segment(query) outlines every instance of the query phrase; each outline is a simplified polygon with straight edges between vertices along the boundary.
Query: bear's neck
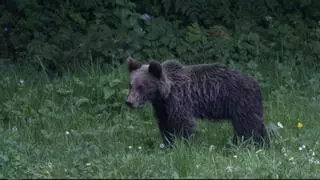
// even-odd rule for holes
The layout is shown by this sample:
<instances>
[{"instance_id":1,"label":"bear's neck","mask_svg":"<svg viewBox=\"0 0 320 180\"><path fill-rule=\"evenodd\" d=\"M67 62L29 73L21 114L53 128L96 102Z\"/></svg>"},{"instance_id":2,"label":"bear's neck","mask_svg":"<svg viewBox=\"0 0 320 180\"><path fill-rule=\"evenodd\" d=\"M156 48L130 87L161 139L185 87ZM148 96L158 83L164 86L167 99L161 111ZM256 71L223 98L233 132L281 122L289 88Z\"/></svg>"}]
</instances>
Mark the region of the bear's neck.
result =
<instances>
[{"instance_id":1,"label":"bear's neck","mask_svg":"<svg viewBox=\"0 0 320 180\"><path fill-rule=\"evenodd\" d=\"M158 93L154 100L152 102L153 109L155 114L157 118L161 120L162 118L162 120L167 119L166 102L166 100L162 97L161 97L160 93Z\"/></svg>"}]
</instances>

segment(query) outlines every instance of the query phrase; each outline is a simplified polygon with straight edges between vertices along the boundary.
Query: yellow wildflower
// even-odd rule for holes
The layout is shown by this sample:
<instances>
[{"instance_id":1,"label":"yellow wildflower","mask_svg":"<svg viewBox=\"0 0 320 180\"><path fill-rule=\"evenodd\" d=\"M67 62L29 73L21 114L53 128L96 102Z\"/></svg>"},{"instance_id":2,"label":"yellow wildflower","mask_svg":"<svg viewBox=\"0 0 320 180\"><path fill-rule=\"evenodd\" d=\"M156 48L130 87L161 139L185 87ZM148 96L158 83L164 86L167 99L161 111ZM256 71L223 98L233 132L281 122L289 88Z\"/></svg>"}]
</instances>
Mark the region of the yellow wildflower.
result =
<instances>
[{"instance_id":1,"label":"yellow wildflower","mask_svg":"<svg viewBox=\"0 0 320 180\"><path fill-rule=\"evenodd\" d=\"M297 128L300 128L298 129L303 128L303 123L300 121L299 120L297 124Z\"/></svg>"}]
</instances>

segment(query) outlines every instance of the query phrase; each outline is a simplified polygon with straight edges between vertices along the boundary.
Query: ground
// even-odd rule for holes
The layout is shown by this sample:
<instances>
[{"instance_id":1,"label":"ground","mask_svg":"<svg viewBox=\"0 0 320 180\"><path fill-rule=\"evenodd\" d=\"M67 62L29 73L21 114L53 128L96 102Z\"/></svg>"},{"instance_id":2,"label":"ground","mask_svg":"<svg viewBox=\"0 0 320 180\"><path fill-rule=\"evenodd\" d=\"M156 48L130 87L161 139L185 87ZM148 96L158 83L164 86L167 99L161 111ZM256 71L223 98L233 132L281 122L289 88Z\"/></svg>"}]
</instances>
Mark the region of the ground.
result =
<instances>
[{"instance_id":1,"label":"ground","mask_svg":"<svg viewBox=\"0 0 320 180\"><path fill-rule=\"evenodd\" d=\"M188 145L178 142L172 150L164 150L158 147L161 141L151 107L138 110L130 110L124 103L127 92L127 75L124 67L108 70L90 69L79 72L66 74L62 77L50 78L41 72L26 69L22 70L16 70L8 68L1 70L0 84L1 90L0 98L1 102L0 117L0 178L181 178L186 177L201 178L320 178L320 146L319 115L320 103L319 88L320 76L318 72L284 65L268 68L264 65L258 64L258 68L253 71L247 70L260 78L264 95L265 113L266 124L271 133L272 144L271 148L267 150L250 147L233 147L229 145L229 139L232 135L232 127L230 123L213 123L202 121L199 125L196 138Z\"/></svg>"}]
</instances>

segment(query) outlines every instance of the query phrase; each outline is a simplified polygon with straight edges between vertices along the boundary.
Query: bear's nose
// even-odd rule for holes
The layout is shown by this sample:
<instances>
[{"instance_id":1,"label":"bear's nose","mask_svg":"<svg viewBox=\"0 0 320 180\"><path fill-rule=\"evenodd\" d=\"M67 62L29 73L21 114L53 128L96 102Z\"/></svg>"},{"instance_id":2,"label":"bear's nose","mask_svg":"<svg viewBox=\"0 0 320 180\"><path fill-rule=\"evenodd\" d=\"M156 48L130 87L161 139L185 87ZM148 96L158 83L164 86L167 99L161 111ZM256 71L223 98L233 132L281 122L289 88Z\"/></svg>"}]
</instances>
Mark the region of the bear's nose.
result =
<instances>
[{"instance_id":1,"label":"bear's nose","mask_svg":"<svg viewBox=\"0 0 320 180\"><path fill-rule=\"evenodd\" d=\"M133 103L127 100L126 101L125 103L129 106L132 107L133 105Z\"/></svg>"}]
</instances>

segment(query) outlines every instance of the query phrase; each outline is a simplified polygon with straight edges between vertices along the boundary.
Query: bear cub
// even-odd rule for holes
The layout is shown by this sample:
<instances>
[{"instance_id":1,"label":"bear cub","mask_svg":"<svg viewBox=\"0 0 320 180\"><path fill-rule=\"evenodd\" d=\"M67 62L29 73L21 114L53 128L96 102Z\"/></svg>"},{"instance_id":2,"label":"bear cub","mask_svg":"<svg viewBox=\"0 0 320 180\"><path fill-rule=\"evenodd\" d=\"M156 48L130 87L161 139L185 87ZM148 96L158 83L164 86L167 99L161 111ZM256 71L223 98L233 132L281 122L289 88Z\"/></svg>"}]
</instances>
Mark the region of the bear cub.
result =
<instances>
[{"instance_id":1,"label":"bear cub","mask_svg":"<svg viewBox=\"0 0 320 180\"><path fill-rule=\"evenodd\" d=\"M128 58L129 84L129 92L126 103L130 107L137 108L142 106L149 102L152 104L164 145L172 145L174 136L175 138L189 139L195 132L197 118L201 119L205 118L210 120L227 119L231 120L234 131L233 143L237 143L238 136L244 140L251 138L257 144L268 143L269 139L264 123L264 115L261 90L256 79L252 77L242 74L238 71L219 64L182 65L179 61L173 60L168 60L162 63L153 61L148 64L144 64L132 58Z\"/></svg>"}]
</instances>

